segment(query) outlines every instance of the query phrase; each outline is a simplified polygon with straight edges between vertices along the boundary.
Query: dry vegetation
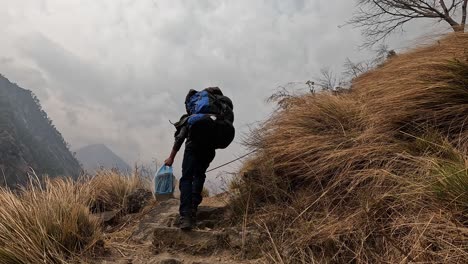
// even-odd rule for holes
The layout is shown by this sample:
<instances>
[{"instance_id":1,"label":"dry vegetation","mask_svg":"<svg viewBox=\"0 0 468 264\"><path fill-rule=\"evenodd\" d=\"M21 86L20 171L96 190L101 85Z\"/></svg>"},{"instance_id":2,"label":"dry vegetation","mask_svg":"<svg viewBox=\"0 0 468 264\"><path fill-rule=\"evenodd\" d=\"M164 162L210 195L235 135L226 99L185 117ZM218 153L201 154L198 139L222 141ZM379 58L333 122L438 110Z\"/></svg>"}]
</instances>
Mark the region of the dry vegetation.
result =
<instances>
[{"instance_id":1,"label":"dry vegetation","mask_svg":"<svg viewBox=\"0 0 468 264\"><path fill-rule=\"evenodd\" d=\"M128 195L139 189L150 189L150 184L149 179L144 179L137 174L136 172L129 177L124 177L120 174L111 170L103 170L98 172L96 177L92 177L85 181L87 185L89 185L92 191L89 196L90 209L91 208L93 212L98 212L114 210L124 208L128 205L126 205Z\"/></svg>"},{"instance_id":2,"label":"dry vegetation","mask_svg":"<svg viewBox=\"0 0 468 264\"><path fill-rule=\"evenodd\" d=\"M230 203L237 215L243 215L244 224L258 225L271 238L264 248L269 262L284 263L401 263L409 262L440 263L462 263L468 258L468 35L462 33L448 36L432 46L420 48L408 53L392 58L377 68L355 79L349 93L335 95L328 93L291 97L267 122L254 132L248 143L251 148L258 150L256 156L246 164L242 178L231 185L239 195Z\"/></svg>"},{"instance_id":3,"label":"dry vegetation","mask_svg":"<svg viewBox=\"0 0 468 264\"><path fill-rule=\"evenodd\" d=\"M45 179L42 183L36 177L32 177L29 186L22 189L13 191L9 189L0 188L0 263L68 263L68 260L78 255L88 253L102 237L100 220L91 213L98 208L106 210L124 208L126 197L138 188L145 188L145 182L136 174L128 177L120 175L116 172L110 171L100 171L95 177L82 179L78 181L74 181L68 178Z\"/></svg>"}]
</instances>

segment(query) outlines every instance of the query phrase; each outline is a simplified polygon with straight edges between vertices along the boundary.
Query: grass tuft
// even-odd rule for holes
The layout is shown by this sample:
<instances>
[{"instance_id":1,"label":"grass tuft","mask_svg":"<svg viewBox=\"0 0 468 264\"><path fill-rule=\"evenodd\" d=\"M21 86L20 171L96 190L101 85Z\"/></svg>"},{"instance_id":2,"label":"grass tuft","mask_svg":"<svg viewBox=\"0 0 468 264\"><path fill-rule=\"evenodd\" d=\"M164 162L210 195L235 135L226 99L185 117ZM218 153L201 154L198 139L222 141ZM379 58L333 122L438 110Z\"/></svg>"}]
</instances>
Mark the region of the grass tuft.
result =
<instances>
[{"instance_id":1,"label":"grass tuft","mask_svg":"<svg viewBox=\"0 0 468 264\"><path fill-rule=\"evenodd\" d=\"M69 178L56 178L52 179L46 178L41 182L37 177L31 178L29 186L13 191L6 188L0 188L0 263L69 263L69 260L87 253L95 246L97 241L102 241L102 228L100 220L91 213L98 207L105 210L122 208L125 206L124 202L126 197L138 188L146 188L144 182L137 174L131 177L123 176L111 171L102 171L92 178L86 178L76 181Z\"/></svg>"},{"instance_id":2,"label":"grass tuft","mask_svg":"<svg viewBox=\"0 0 468 264\"><path fill-rule=\"evenodd\" d=\"M127 196L139 189L150 189L148 180L144 179L135 173L128 176L124 176L113 170L102 170L97 172L95 176L87 180L88 183L93 191L89 195L89 202L93 212L101 212L121 209L126 207Z\"/></svg>"}]
</instances>

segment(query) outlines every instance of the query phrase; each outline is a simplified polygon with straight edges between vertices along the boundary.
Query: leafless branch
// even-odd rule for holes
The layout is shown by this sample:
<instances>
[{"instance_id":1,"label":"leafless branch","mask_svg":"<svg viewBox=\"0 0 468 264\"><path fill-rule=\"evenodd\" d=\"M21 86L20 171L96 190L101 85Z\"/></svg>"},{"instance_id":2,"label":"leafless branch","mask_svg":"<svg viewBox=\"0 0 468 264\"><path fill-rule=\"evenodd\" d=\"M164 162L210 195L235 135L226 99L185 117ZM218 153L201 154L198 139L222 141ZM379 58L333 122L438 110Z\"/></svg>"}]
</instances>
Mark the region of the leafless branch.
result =
<instances>
[{"instance_id":1,"label":"leafless branch","mask_svg":"<svg viewBox=\"0 0 468 264\"><path fill-rule=\"evenodd\" d=\"M367 38L366 46L373 46L385 39L391 34L398 30L403 30L403 26L410 21L421 18L432 18L440 21L444 21L450 25L454 31L464 31L466 22L467 4L468 0L376 0L358 0L358 10L349 23L363 29L363 33ZM458 23L455 19L460 16L460 8L461 10L461 23Z\"/></svg>"},{"instance_id":2,"label":"leafless branch","mask_svg":"<svg viewBox=\"0 0 468 264\"><path fill-rule=\"evenodd\" d=\"M338 86L339 82L339 80L337 76L333 71L328 68L322 68L320 72L321 74L317 79L317 80L316 84L323 90L333 90Z\"/></svg>"},{"instance_id":3,"label":"leafless branch","mask_svg":"<svg viewBox=\"0 0 468 264\"><path fill-rule=\"evenodd\" d=\"M463 28L463 32L465 30L467 17L467 12L468 0L464 0L463 2L462 11L462 19L461 24Z\"/></svg>"}]
</instances>

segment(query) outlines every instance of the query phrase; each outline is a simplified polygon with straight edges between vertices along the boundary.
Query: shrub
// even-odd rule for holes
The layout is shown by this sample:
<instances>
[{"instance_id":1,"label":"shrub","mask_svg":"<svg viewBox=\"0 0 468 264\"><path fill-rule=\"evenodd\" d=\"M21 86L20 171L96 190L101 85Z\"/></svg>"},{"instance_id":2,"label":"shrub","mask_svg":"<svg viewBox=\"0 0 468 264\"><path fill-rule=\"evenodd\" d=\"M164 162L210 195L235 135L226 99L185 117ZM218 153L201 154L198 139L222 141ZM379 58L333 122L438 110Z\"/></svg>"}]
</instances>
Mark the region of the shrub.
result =
<instances>
[{"instance_id":1,"label":"shrub","mask_svg":"<svg viewBox=\"0 0 468 264\"><path fill-rule=\"evenodd\" d=\"M91 192L89 197L90 201L89 202L91 207L94 212L98 212L122 209L126 207L126 199L130 194L135 192L138 189L145 189L149 190L149 182L136 173L134 173L128 176L121 174L113 170L102 170L97 172L95 176L87 179L86 180L90 186Z\"/></svg>"}]
</instances>

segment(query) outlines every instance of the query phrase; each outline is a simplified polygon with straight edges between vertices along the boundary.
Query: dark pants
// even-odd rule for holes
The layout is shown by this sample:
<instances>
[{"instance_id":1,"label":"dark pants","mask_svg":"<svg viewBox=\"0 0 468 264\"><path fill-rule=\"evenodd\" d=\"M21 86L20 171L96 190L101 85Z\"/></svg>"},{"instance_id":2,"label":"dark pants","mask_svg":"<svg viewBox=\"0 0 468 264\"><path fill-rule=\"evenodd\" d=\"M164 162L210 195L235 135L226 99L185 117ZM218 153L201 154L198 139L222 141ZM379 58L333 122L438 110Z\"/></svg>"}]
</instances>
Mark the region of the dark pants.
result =
<instances>
[{"instance_id":1,"label":"dark pants","mask_svg":"<svg viewBox=\"0 0 468 264\"><path fill-rule=\"evenodd\" d=\"M202 195L201 195L206 176L206 171L215 156L215 152L214 148L208 148L200 149L193 147L190 145L186 145L182 167L182 177L179 183L179 188L181 193L180 198L180 206L179 211L181 216L190 216L193 210L196 210L202 201Z\"/></svg>"}]
</instances>

